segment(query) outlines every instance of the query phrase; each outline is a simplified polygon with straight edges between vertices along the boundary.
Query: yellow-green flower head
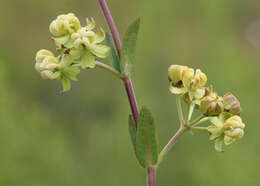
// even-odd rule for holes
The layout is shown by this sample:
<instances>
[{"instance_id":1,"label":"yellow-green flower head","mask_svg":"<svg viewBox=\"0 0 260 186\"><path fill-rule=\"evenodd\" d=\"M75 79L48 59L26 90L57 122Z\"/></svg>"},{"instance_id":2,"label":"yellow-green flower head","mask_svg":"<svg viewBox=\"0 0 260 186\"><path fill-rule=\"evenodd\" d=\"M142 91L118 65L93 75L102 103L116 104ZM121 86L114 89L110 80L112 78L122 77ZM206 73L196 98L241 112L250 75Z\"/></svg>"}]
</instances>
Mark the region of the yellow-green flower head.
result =
<instances>
[{"instance_id":1,"label":"yellow-green flower head","mask_svg":"<svg viewBox=\"0 0 260 186\"><path fill-rule=\"evenodd\" d=\"M226 93L228 94L225 94L223 98L224 102L225 111L230 113L234 115L240 115L242 111L242 109L240 105L240 103L236 97L230 93Z\"/></svg>"},{"instance_id":2,"label":"yellow-green flower head","mask_svg":"<svg viewBox=\"0 0 260 186\"><path fill-rule=\"evenodd\" d=\"M52 34L57 37L63 36L74 33L75 32L81 27L79 19L72 13L67 13L69 14L64 14L57 17L50 25L49 29Z\"/></svg>"},{"instance_id":3,"label":"yellow-green flower head","mask_svg":"<svg viewBox=\"0 0 260 186\"><path fill-rule=\"evenodd\" d=\"M190 90L194 91L201 88L206 84L207 80L207 76L199 69L197 69L194 75L194 70L190 68L189 68L185 70L184 69L183 79L184 87L185 87Z\"/></svg>"},{"instance_id":4,"label":"yellow-green flower head","mask_svg":"<svg viewBox=\"0 0 260 186\"><path fill-rule=\"evenodd\" d=\"M223 99L216 94L218 93L212 92L208 95L206 96L201 99L200 105L200 109L203 114L207 116L216 116L223 112L224 110L224 108Z\"/></svg>"},{"instance_id":5,"label":"yellow-green flower head","mask_svg":"<svg viewBox=\"0 0 260 186\"><path fill-rule=\"evenodd\" d=\"M171 65L168 69L168 78L170 82L171 82L173 86L180 87L183 85L183 74L184 70L188 69L188 67L187 66L175 65Z\"/></svg>"},{"instance_id":6,"label":"yellow-green flower head","mask_svg":"<svg viewBox=\"0 0 260 186\"><path fill-rule=\"evenodd\" d=\"M43 49L39 51L38 51L36 55L36 60L35 67L36 71L40 72L43 79L51 79L49 80L59 79L61 73L59 71L61 67L60 61L55 57L54 57L53 53L47 50Z\"/></svg>"},{"instance_id":7,"label":"yellow-green flower head","mask_svg":"<svg viewBox=\"0 0 260 186\"><path fill-rule=\"evenodd\" d=\"M205 88L203 87L206 83L207 82L207 78L205 74L198 69L197 69L195 73L194 74L194 69L190 68L186 66L176 65L171 65L168 70L168 78L170 82L170 86L169 89L171 93L179 95L182 95L183 99L188 102L192 102L196 104L200 104L200 100L205 94Z\"/></svg>"},{"instance_id":8,"label":"yellow-green flower head","mask_svg":"<svg viewBox=\"0 0 260 186\"><path fill-rule=\"evenodd\" d=\"M85 48L86 49L91 53L96 56L100 58L104 58L108 56L110 48L108 46L101 44L100 43L104 41L105 37L105 33L101 27L98 31L98 32L95 33L93 30L92 32L93 26L86 25L88 26L84 27L83 27L76 32L71 35L72 40L74 40L74 46L75 48L80 50Z\"/></svg>"},{"instance_id":9,"label":"yellow-green flower head","mask_svg":"<svg viewBox=\"0 0 260 186\"><path fill-rule=\"evenodd\" d=\"M184 86L184 73L193 69L188 68L187 66L177 65L171 65L168 69L168 78L170 82L170 86L169 89L171 93L179 95L183 95L184 94L189 91L188 90L187 87Z\"/></svg>"},{"instance_id":10,"label":"yellow-green flower head","mask_svg":"<svg viewBox=\"0 0 260 186\"><path fill-rule=\"evenodd\" d=\"M243 137L244 135L244 131L245 125L240 117L236 115L237 116L231 116L227 113L223 114L222 114L217 118L215 118L211 120L214 125L212 125L208 127L208 131L210 132L210 140L215 140L215 146L216 150L221 151L222 151L222 144L229 145L234 142L234 141ZM226 116L230 117L227 119L224 117Z\"/></svg>"}]
</instances>

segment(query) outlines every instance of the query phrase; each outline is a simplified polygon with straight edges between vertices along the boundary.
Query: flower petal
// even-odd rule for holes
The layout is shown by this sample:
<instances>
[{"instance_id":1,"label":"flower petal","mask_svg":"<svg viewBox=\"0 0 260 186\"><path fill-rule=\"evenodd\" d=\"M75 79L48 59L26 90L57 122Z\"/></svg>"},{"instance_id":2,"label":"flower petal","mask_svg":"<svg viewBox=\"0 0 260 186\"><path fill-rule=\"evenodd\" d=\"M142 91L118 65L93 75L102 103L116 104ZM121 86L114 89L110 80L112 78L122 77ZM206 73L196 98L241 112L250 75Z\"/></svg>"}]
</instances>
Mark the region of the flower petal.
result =
<instances>
[{"instance_id":1,"label":"flower petal","mask_svg":"<svg viewBox=\"0 0 260 186\"><path fill-rule=\"evenodd\" d=\"M175 86L170 85L169 89L171 93L179 95L179 94L183 94L188 91L187 90L185 87L181 88L173 87Z\"/></svg>"},{"instance_id":2,"label":"flower petal","mask_svg":"<svg viewBox=\"0 0 260 186\"><path fill-rule=\"evenodd\" d=\"M106 58L109 54L109 52L110 48L108 46L99 44L97 45L93 44L95 45L91 45L88 47L91 52L92 53L98 57L101 58Z\"/></svg>"}]
</instances>

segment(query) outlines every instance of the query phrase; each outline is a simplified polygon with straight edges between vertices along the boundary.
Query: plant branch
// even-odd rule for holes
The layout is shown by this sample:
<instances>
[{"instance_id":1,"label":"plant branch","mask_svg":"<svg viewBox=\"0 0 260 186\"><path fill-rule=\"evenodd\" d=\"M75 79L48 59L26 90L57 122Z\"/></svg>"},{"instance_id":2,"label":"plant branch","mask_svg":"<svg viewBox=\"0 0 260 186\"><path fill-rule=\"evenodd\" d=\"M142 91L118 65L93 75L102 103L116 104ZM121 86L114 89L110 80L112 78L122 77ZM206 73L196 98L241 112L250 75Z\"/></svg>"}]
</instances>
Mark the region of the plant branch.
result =
<instances>
[{"instance_id":1,"label":"plant branch","mask_svg":"<svg viewBox=\"0 0 260 186\"><path fill-rule=\"evenodd\" d=\"M168 154L168 153L176 142L179 137L187 130L184 126L181 126L175 134L170 140L160 153L159 155L158 166L166 154Z\"/></svg>"},{"instance_id":2,"label":"plant branch","mask_svg":"<svg viewBox=\"0 0 260 186\"><path fill-rule=\"evenodd\" d=\"M210 118L203 115L202 115L200 116L192 122L191 121L190 126L195 126L203 122L208 120Z\"/></svg>"},{"instance_id":3,"label":"plant branch","mask_svg":"<svg viewBox=\"0 0 260 186\"><path fill-rule=\"evenodd\" d=\"M180 96L177 96L176 99L177 108L179 120L182 127L183 126L185 125L184 120L182 107L181 102Z\"/></svg>"},{"instance_id":4,"label":"plant branch","mask_svg":"<svg viewBox=\"0 0 260 186\"><path fill-rule=\"evenodd\" d=\"M192 125L191 129L200 130L206 130L207 132L208 128L206 127L193 127Z\"/></svg>"},{"instance_id":5,"label":"plant branch","mask_svg":"<svg viewBox=\"0 0 260 186\"><path fill-rule=\"evenodd\" d=\"M95 61L96 66L106 70L110 72L111 72L118 77L123 80L124 78L124 76L122 74L112 67L108 65L98 61Z\"/></svg>"},{"instance_id":6,"label":"plant branch","mask_svg":"<svg viewBox=\"0 0 260 186\"><path fill-rule=\"evenodd\" d=\"M120 58L121 50L122 47L120 37L113 19L106 2L105 0L98 0L101 8L106 19L107 23L109 27L116 46L119 58ZM133 116L135 121L136 127L137 128L138 123L138 118L139 114L135 94L130 76L128 76L123 79L125 87L128 97L132 113Z\"/></svg>"},{"instance_id":7,"label":"plant branch","mask_svg":"<svg viewBox=\"0 0 260 186\"><path fill-rule=\"evenodd\" d=\"M187 110L185 118L185 123L188 124L191 119L194 109L195 105L194 103L189 103L187 106Z\"/></svg>"}]
</instances>

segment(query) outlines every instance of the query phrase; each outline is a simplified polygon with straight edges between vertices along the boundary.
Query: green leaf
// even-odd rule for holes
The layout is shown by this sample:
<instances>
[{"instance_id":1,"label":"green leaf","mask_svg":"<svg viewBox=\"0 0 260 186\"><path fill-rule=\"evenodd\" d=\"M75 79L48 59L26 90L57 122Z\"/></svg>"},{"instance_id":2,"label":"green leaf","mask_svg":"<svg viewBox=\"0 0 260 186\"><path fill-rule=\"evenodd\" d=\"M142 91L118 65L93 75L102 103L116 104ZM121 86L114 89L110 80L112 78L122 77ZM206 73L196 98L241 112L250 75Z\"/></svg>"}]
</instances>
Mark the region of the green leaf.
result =
<instances>
[{"instance_id":1,"label":"green leaf","mask_svg":"<svg viewBox=\"0 0 260 186\"><path fill-rule=\"evenodd\" d=\"M115 47L114 41L112 37L109 33L106 33L106 42L107 44L110 48L110 57L112 62L112 66L118 71L121 72L120 65L120 63L117 51Z\"/></svg>"},{"instance_id":2,"label":"green leaf","mask_svg":"<svg viewBox=\"0 0 260 186\"><path fill-rule=\"evenodd\" d=\"M70 90L71 88L71 84L69 79L64 76L62 76L61 79L63 88L63 92L66 92Z\"/></svg>"},{"instance_id":3,"label":"green leaf","mask_svg":"<svg viewBox=\"0 0 260 186\"><path fill-rule=\"evenodd\" d=\"M95 57L92 53L87 50L86 50L82 56L82 68L84 69L88 67L89 68L94 68L95 66Z\"/></svg>"},{"instance_id":4,"label":"green leaf","mask_svg":"<svg viewBox=\"0 0 260 186\"><path fill-rule=\"evenodd\" d=\"M147 108L143 106L140 113L138 121L138 126L136 140L136 155L139 162L141 166L145 168L152 165L156 165L158 158L157 143L155 130L154 121L151 114Z\"/></svg>"},{"instance_id":5,"label":"green leaf","mask_svg":"<svg viewBox=\"0 0 260 186\"><path fill-rule=\"evenodd\" d=\"M124 37L120 63L121 65L121 72L122 72L127 75L128 75L133 72L134 66L136 46L137 36L139 30L140 20L139 18L136 20L129 26L127 31Z\"/></svg>"},{"instance_id":6,"label":"green leaf","mask_svg":"<svg viewBox=\"0 0 260 186\"><path fill-rule=\"evenodd\" d=\"M128 120L129 127L129 131L132 143L135 151L136 151L136 128L134 119L132 115L129 115L129 122Z\"/></svg>"}]
</instances>

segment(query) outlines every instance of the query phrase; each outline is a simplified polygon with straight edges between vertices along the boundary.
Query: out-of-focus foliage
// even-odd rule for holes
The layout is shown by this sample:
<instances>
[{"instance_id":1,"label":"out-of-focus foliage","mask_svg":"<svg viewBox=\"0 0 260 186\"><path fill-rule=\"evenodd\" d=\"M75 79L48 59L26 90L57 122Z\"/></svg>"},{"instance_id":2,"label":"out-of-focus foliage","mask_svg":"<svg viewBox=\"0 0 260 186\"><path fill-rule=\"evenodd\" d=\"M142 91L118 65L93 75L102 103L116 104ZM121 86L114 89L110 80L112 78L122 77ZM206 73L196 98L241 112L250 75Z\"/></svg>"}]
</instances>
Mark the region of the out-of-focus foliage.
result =
<instances>
[{"instance_id":1,"label":"out-of-focus foliage","mask_svg":"<svg viewBox=\"0 0 260 186\"><path fill-rule=\"evenodd\" d=\"M106 185L121 186L144 185L145 181L143 169L137 164L128 134L128 115L130 111L122 83L110 74L99 69L83 72L79 77L79 82L74 83L72 91L62 95L59 94L59 83L42 80L34 69L35 53L42 47L51 49L53 46L48 29L50 22L62 13L74 12L83 22L86 17L94 17L99 26L106 27L102 14L96 0L58 0L54 1L12 0L1 0L0 13L0 121L0 186L23 186L95 186ZM138 37L137 52L133 81L139 105L144 104L148 105L154 117L159 140L159 150L165 144L178 127L174 96L168 92L167 70L170 64L180 64L202 69L207 74L210 81L214 81L214 89L223 95L227 92L231 92L238 97L243 108L243 122L247 125L244 138L236 142L223 153L216 153L208 139L208 134L195 133L195 137L187 134L182 137L158 169L158 185L182 185L217 186L222 185L251 186L260 185L259 176L260 137L259 100L260 88L258 79L260 78L260 1L228 0L209 1L205 0L190 1L186 0L130 0L115 0L108 2L122 37L128 26L137 16L141 17L140 33Z\"/></svg>"}]
</instances>

